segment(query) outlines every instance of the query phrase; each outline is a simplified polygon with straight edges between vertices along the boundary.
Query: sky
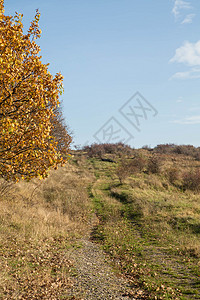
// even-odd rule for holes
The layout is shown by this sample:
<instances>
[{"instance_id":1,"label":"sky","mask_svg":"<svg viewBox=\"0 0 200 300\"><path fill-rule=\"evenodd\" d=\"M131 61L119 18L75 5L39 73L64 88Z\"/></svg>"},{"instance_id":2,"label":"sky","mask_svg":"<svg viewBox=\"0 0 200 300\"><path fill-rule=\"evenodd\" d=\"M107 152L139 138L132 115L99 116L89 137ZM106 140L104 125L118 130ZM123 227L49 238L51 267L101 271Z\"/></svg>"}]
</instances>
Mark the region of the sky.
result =
<instances>
[{"instance_id":1,"label":"sky","mask_svg":"<svg viewBox=\"0 0 200 300\"><path fill-rule=\"evenodd\" d=\"M194 0L60 0L5 0L5 15L14 15L16 11L23 14L24 33L28 28L37 8L41 14L40 25L43 34L37 42L41 46L42 63L50 63L49 70L53 75L60 71L64 77L64 93L60 98L63 102L63 111L67 124L73 132L74 144L82 146L93 143L110 143L122 141L136 148L146 145L153 147L159 144L167 143L200 145L200 0Z\"/></svg>"}]
</instances>

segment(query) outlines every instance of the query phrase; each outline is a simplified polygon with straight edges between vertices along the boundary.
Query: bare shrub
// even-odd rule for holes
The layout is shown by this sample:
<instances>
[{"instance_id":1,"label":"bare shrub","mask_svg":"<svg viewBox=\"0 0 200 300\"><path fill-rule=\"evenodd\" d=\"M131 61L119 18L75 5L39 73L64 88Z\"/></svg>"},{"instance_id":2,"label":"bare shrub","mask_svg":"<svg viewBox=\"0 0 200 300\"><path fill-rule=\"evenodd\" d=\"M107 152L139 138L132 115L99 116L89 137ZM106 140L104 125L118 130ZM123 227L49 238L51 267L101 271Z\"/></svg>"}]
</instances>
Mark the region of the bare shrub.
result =
<instances>
[{"instance_id":1,"label":"bare shrub","mask_svg":"<svg viewBox=\"0 0 200 300\"><path fill-rule=\"evenodd\" d=\"M138 172L136 171L142 172L146 166L147 161L145 157L141 155L136 155L132 160L129 165L129 168L133 171Z\"/></svg>"},{"instance_id":2,"label":"bare shrub","mask_svg":"<svg viewBox=\"0 0 200 300\"><path fill-rule=\"evenodd\" d=\"M151 173L154 174L159 174L161 170L161 160L158 156L154 155L148 159L147 167L147 171L150 175Z\"/></svg>"},{"instance_id":3,"label":"bare shrub","mask_svg":"<svg viewBox=\"0 0 200 300\"><path fill-rule=\"evenodd\" d=\"M200 147L195 147L192 145L185 145L167 144L159 144L161 145L157 145L154 149L154 152L159 153L169 154L173 154L184 155L193 157L198 160L200 159Z\"/></svg>"},{"instance_id":4,"label":"bare shrub","mask_svg":"<svg viewBox=\"0 0 200 300\"><path fill-rule=\"evenodd\" d=\"M90 158L95 157L102 158L102 156L105 152L104 151L104 147L103 149L102 145L98 144L94 143L96 144L92 144L91 146L85 146L82 150L86 152L87 152L87 154Z\"/></svg>"},{"instance_id":5,"label":"bare shrub","mask_svg":"<svg viewBox=\"0 0 200 300\"><path fill-rule=\"evenodd\" d=\"M97 157L102 159L102 156L105 154L115 154L121 157L123 155L128 155L132 154L133 150L131 147L125 144L120 142L121 143L105 143L99 144L95 143L89 146L85 146L82 150L87 152L88 156L91 157Z\"/></svg>"},{"instance_id":6,"label":"bare shrub","mask_svg":"<svg viewBox=\"0 0 200 300\"><path fill-rule=\"evenodd\" d=\"M180 174L179 170L175 167L171 166L173 167L170 167L170 168L166 170L166 176L169 181L171 184L175 184L178 179L179 181L180 175Z\"/></svg>"},{"instance_id":7,"label":"bare shrub","mask_svg":"<svg viewBox=\"0 0 200 300\"><path fill-rule=\"evenodd\" d=\"M194 157L197 153L198 152L197 148L196 148L192 145L179 145L177 146L173 149L174 154L175 153L178 154L182 154L188 156Z\"/></svg>"},{"instance_id":8,"label":"bare shrub","mask_svg":"<svg viewBox=\"0 0 200 300\"><path fill-rule=\"evenodd\" d=\"M122 184L126 178L132 174L134 174L143 171L144 168L146 164L146 159L142 156L138 156L140 155L136 156L132 159L122 159L119 165L116 169L116 174L119 179L120 183Z\"/></svg>"},{"instance_id":9,"label":"bare shrub","mask_svg":"<svg viewBox=\"0 0 200 300\"><path fill-rule=\"evenodd\" d=\"M157 145L154 149L155 152L160 153L164 153L164 154L168 153L168 154L172 153L175 148L176 147L178 147L174 144L161 144Z\"/></svg>"},{"instance_id":10,"label":"bare shrub","mask_svg":"<svg viewBox=\"0 0 200 300\"><path fill-rule=\"evenodd\" d=\"M199 168L195 170L186 171L188 172L183 173L182 177L183 183L183 187L184 189L188 189L194 191L199 191L200 189L200 170Z\"/></svg>"},{"instance_id":11,"label":"bare shrub","mask_svg":"<svg viewBox=\"0 0 200 300\"><path fill-rule=\"evenodd\" d=\"M197 161L200 161L200 151L196 153L194 157Z\"/></svg>"},{"instance_id":12,"label":"bare shrub","mask_svg":"<svg viewBox=\"0 0 200 300\"><path fill-rule=\"evenodd\" d=\"M123 160L116 169L116 172L115 172L120 182L120 184L122 184L126 178L130 175L130 170L129 165L127 161Z\"/></svg>"},{"instance_id":13,"label":"bare shrub","mask_svg":"<svg viewBox=\"0 0 200 300\"><path fill-rule=\"evenodd\" d=\"M149 145L145 145L141 147L143 148L142 149L150 151L154 151L153 150Z\"/></svg>"}]
</instances>

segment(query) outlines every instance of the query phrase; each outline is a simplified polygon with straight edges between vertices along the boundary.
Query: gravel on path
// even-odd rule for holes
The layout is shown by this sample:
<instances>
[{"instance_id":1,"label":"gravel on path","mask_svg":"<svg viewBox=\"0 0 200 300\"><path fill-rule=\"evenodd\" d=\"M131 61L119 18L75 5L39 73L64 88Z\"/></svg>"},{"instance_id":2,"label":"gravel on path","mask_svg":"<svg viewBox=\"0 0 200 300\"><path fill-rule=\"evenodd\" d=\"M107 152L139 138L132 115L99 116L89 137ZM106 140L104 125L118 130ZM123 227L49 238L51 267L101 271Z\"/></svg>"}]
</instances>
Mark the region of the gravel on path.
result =
<instances>
[{"instance_id":1,"label":"gravel on path","mask_svg":"<svg viewBox=\"0 0 200 300\"><path fill-rule=\"evenodd\" d=\"M81 245L79 248L73 249L69 255L70 260L72 260L77 272L72 290L72 295L79 299L90 300L100 300L114 299L118 300L137 299L129 293L130 289L130 286L127 280L122 277L116 275L113 270L106 261L106 257L100 246L90 241L86 237L80 240Z\"/></svg>"}]
</instances>

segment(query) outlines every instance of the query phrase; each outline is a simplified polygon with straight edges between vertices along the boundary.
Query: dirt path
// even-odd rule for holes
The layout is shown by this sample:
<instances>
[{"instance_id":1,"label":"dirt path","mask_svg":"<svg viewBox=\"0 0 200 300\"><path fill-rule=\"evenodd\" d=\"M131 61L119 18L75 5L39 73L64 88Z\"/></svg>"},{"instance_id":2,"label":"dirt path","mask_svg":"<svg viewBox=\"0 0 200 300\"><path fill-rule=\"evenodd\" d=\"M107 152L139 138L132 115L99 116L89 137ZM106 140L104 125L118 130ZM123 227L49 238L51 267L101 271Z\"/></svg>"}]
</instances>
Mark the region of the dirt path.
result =
<instances>
[{"instance_id":1,"label":"dirt path","mask_svg":"<svg viewBox=\"0 0 200 300\"><path fill-rule=\"evenodd\" d=\"M77 276L75 279L74 285L72 291L73 295L82 299L89 299L93 300L98 299L125 299L135 299L126 293L130 286L128 284L123 278L116 276L111 268L106 261L106 258L103 252L99 247L99 246L85 239L81 240L82 247L76 250L71 253L70 257L73 261L77 271Z\"/></svg>"},{"instance_id":2,"label":"dirt path","mask_svg":"<svg viewBox=\"0 0 200 300\"><path fill-rule=\"evenodd\" d=\"M69 258L72 262L76 270L76 275L74 278L74 282L70 297L74 296L75 299L94 300L99 299L103 300L112 299L120 300L135 299L141 299L137 297L139 296L134 296L128 281L124 278L116 274L110 265L108 259L104 253L99 246L90 240L90 234L87 234L86 236L76 242L81 245L80 247L76 247L70 251Z\"/></svg>"}]
</instances>

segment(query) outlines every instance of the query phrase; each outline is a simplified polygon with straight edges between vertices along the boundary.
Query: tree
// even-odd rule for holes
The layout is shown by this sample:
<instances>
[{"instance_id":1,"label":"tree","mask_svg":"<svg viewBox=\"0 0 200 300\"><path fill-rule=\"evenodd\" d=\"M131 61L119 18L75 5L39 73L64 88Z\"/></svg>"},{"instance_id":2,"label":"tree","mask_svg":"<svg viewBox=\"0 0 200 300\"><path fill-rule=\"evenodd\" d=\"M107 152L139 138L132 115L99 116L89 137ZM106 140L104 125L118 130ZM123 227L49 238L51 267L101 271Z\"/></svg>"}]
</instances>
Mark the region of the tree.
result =
<instances>
[{"instance_id":1,"label":"tree","mask_svg":"<svg viewBox=\"0 0 200 300\"><path fill-rule=\"evenodd\" d=\"M63 118L62 108L61 104L54 109L54 114L51 120L51 126L52 124L51 132L51 136L53 136L56 142L56 146L57 152L59 152L63 160L64 159L65 161L66 157L66 149L69 149L69 147L72 141L72 139L71 137L73 133L72 132L66 124L64 117Z\"/></svg>"},{"instance_id":2,"label":"tree","mask_svg":"<svg viewBox=\"0 0 200 300\"><path fill-rule=\"evenodd\" d=\"M63 77L59 72L53 77L48 70L48 64L43 64L39 55L40 47L36 44L35 40L39 38L41 33L38 25L40 16L38 10L31 24L27 34L23 34L22 14L16 13L14 17L4 15L4 1L0 0L0 104L0 176L8 180L17 180L21 178L29 179L38 176L46 177L50 167L56 168L58 165L64 163L68 157L68 152L71 139L59 118L58 108L59 106L59 96L62 90L62 85ZM62 129L62 147L57 138L54 126L60 126Z\"/></svg>"}]
</instances>

